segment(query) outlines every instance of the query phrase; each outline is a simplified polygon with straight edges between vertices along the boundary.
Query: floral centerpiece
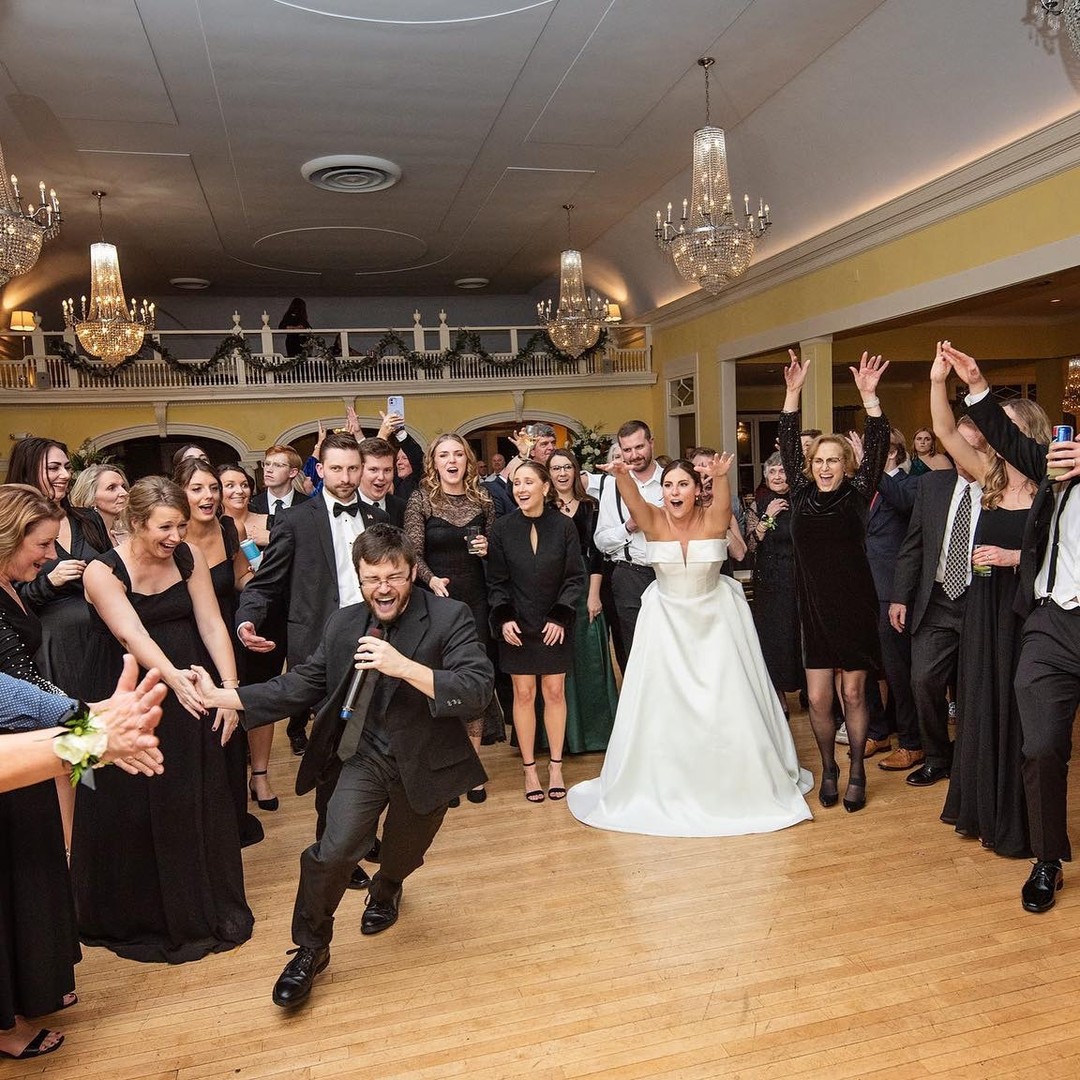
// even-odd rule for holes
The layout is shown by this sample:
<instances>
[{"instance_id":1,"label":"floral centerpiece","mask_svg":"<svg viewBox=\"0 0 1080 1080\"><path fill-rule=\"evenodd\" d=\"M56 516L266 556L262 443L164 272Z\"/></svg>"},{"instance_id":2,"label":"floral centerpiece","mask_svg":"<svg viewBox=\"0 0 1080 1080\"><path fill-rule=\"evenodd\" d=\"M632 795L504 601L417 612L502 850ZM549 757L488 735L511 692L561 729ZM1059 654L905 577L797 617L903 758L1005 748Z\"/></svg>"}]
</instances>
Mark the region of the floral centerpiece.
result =
<instances>
[{"instance_id":1,"label":"floral centerpiece","mask_svg":"<svg viewBox=\"0 0 1080 1080\"><path fill-rule=\"evenodd\" d=\"M594 471L597 463L605 463L608 451L612 443L612 437L601 433L599 425L591 426L583 426L580 431L574 432L567 446L575 455L584 471Z\"/></svg>"}]
</instances>

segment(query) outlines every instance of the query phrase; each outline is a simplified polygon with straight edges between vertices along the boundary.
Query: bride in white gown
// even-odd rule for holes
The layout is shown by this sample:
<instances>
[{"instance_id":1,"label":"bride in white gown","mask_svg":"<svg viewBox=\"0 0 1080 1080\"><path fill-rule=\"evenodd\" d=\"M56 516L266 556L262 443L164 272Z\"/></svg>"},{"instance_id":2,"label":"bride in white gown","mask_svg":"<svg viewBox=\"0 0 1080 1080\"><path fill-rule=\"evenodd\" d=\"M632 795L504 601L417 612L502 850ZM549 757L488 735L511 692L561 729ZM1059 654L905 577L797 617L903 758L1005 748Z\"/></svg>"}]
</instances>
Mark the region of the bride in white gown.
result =
<instances>
[{"instance_id":1,"label":"bride in white gown","mask_svg":"<svg viewBox=\"0 0 1080 1080\"><path fill-rule=\"evenodd\" d=\"M715 481L711 507L699 506L701 480L688 461L674 461L662 472L663 508L647 505L621 461L608 466L634 522L645 532L649 561L658 575L643 597L612 734L600 776L570 788L566 802L581 822L601 829L664 836L723 836L779 830L813 817L802 795L814 785L811 774L799 767L794 743L765 666L751 614L740 585L720 572L726 553L731 501L727 475L732 456L723 454L701 469Z\"/></svg>"}]
</instances>

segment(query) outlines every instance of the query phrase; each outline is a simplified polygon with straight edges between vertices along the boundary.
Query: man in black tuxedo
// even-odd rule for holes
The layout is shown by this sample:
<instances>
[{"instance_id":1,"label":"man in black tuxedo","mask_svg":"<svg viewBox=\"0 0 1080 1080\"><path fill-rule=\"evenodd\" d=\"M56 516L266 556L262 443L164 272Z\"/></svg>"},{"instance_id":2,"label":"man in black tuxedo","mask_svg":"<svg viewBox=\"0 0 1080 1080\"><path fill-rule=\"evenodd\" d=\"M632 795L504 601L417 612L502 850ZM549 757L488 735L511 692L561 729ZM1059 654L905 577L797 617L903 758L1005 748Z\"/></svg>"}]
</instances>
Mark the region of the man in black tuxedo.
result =
<instances>
[{"instance_id":1,"label":"man in black tuxedo","mask_svg":"<svg viewBox=\"0 0 1080 1080\"><path fill-rule=\"evenodd\" d=\"M328 808L325 832L301 857L301 873L291 928L297 949L274 986L273 1001L281 1007L295 1007L308 997L315 976L329 964L334 915L358 859L372 846L380 813L387 808L380 869L372 880L360 932L369 935L384 931L397 921L404 878L420 867L452 800L487 779L467 736L464 720L482 714L492 694L493 670L466 604L414 589L416 553L405 533L388 525L374 525L354 542L355 567L364 600L332 615L311 658L270 682L235 690L217 690L202 671L200 687L207 701L242 710L247 728L271 722L282 710L323 702L297 777L297 794L305 794L332 767L341 769ZM351 713L344 708L355 667L367 672ZM377 637L368 632L376 625L384 631Z\"/></svg>"},{"instance_id":2,"label":"man in black tuxedo","mask_svg":"<svg viewBox=\"0 0 1080 1080\"><path fill-rule=\"evenodd\" d=\"M910 632L912 687L925 761L905 778L910 785L924 788L950 776L953 746L948 733L947 686L955 683L962 621L971 574L971 554L975 529L981 507L981 489L969 474L949 470L935 470L920 476L907 534L897 557L888 617L896 633ZM957 423L963 437L977 447L982 441L978 431L967 417Z\"/></svg>"},{"instance_id":3,"label":"man in black tuxedo","mask_svg":"<svg viewBox=\"0 0 1080 1080\"><path fill-rule=\"evenodd\" d=\"M389 523L403 529L406 501L392 494L395 475L395 460L397 452L386 439L379 437L361 439L358 446L361 457L361 471L358 488L358 495L362 502L382 510L388 517Z\"/></svg>"},{"instance_id":4,"label":"man in black tuxedo","mask_svg":"<svg viewBox=\"0 0 1080 1080\"><path fill-rule=\"evenodd\" d=\"M969 386L968 409L992 447L1020 472L1040 484L1027 519L1021 552L1015 612L1025 618L1015 685L1023 736L1023 777L1035 864L1022 889L1022 907L1036 913L1051 909L1063 884L1061 861L1071 855L1067 826L1067 781L1073 723L1080 700L1080 498L1074 492L1080 473L1080 442L1066 441L1045 446L1023 434L996 402L975 360L944 342L943 353L959 377ZM1051 479L1049 468L1059 474Z\"/></svg>"},{"instance_id":5,"label":"man in black tuxedo","mask_svg":"<svg viewBox=\"0 0 1080 1080\"><path fill-rule=\"evenodd\" d=\"M284 612L287 624L287 658L290 668L304 661L315 651L327 620L337 609L360 601L360 591L351 562L351 546L357 535L375 523L388 521L385 512L356 499L362 459L355 439L350 435L330 432L322 442L318 470L324 485L322 492L281 515L273 529L259 570L240 595L236 618L237 635L245 647L255 652L271 652L275 643L258 633L276 612ZM303 752L307 738L302 726L298 732L290 730L290 741Z\"/></svg>"},{"instance_id":6,"label":"man in black tuxedo","mask_svg":"<svg viewBox=\"0 0 1080 1080\"><path fill-rule=\"evenodd\" d=\"M248 507L254 513L267 514L267 527L271 529L277 514L306 500L307 496L297 491L294 482L300 474L302 463L299 455L293 447L283 444L275 444L264 451L262 466L264 489L253 496Z\"/></svg>"}]
</instances>

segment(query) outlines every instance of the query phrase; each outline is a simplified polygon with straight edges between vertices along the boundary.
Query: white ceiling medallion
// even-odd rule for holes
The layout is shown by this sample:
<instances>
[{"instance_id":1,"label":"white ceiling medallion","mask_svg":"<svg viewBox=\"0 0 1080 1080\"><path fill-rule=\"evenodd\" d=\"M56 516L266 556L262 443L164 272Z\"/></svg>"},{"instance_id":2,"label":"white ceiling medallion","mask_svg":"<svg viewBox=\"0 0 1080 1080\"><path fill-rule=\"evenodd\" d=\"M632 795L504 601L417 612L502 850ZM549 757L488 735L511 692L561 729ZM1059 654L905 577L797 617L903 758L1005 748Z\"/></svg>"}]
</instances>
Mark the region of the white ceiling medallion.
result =
<instances>
[{"instance_id":1,"label":"white ceiling medallion","mask_svg":"<svg viewBox=\"0 0 1080 1080\"><path fill-rule=\"evenodd\" d=\"M209 279L197 277L175 277L169 279L169 283L175 288L188 291L198 291L203 290L209 287L211 283Z\"/></svg>"},{"instance_id":2,"label":"white ceiling medallion","mask_svg":"<svg viewBox=\"0 0 1080 1080\"><path fill-rule=\"evenodd\" d=\"M402 171L398 165L386 159L364 155L330 155L309 160L300 168L304 179L315 186L329 191L351 193L368 193L386 189L395 185L401 179Z\"/></svg>"},{"instance_id":3,"label":"white ceiling medallion","mask_svg":"<svg viewBox=\"0 0 1080 1080\"><path fill-rule=\"evenodd\" d=\"M484 277L462 277L454 281L454 285L460 289L469 290L476 290L484 288L489 284L489 279Z\"/></svg>"}]
</instances>

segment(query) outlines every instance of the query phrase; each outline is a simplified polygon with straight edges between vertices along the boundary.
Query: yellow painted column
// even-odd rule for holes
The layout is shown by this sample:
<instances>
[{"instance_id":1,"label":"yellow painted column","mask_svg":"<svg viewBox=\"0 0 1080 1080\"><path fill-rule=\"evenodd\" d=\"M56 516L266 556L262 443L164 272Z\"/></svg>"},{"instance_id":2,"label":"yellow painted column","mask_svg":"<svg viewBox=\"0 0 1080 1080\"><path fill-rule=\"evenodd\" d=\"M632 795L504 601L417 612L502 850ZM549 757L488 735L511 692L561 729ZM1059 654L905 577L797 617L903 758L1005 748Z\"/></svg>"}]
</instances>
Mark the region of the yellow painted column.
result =
<instances>
[{"instance_id":1,"label":"yellow painted column","mask_svg":"<svg viewBox=\"0 0 1080 1080\"><path fill-rule=\"evenodd\" d=\"M828 434L833 428L833 339L830 335L805 340L799 343L799 353L802 361L812 360L802 394L802 429L817 428Z\"/></svg>"}]
</instances>

